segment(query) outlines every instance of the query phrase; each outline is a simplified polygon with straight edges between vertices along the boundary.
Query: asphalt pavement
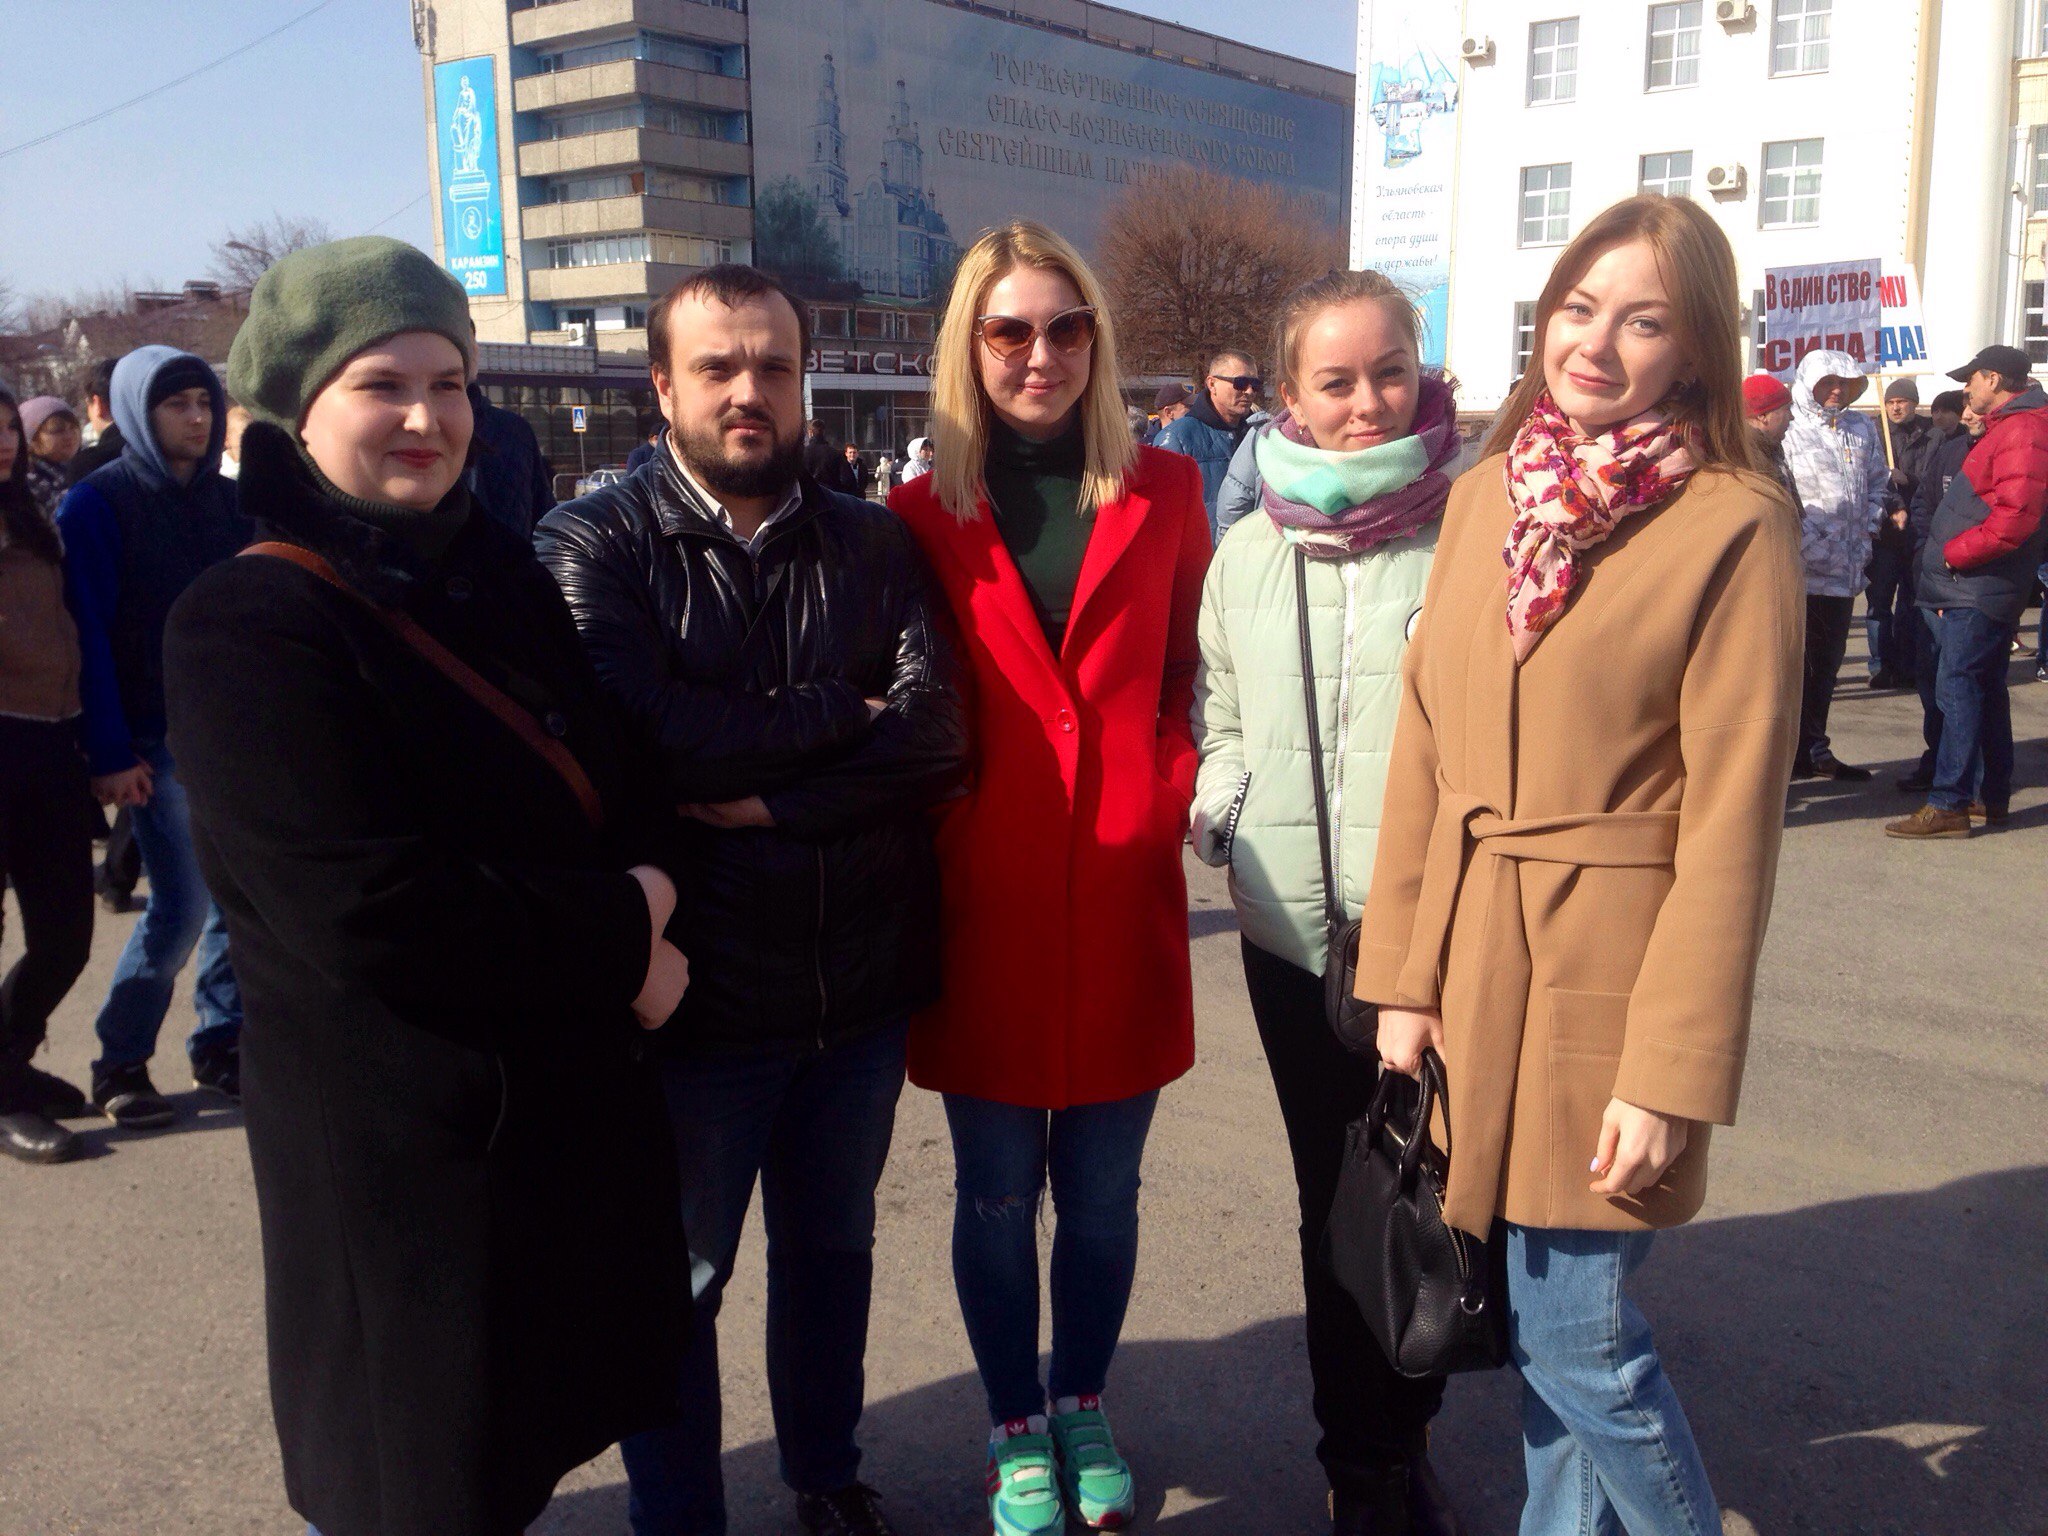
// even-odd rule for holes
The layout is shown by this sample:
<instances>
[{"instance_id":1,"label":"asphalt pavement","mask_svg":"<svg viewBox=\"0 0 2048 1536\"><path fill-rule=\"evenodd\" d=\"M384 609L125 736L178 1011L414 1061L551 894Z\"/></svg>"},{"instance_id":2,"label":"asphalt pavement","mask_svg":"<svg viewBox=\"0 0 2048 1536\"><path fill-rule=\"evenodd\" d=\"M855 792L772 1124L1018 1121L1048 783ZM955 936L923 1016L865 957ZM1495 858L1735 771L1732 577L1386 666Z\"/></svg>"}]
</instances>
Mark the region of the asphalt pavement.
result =
<instances>
[{"instance_id":1,"label":"asphalt pavement","mask_svg":"<svg viewBox=\"0 0 2048 1536\"><path fill-rule=\"evenodd\" d=\"M1881 836L1881 823L1918 803L1890 787L1918 752L1917 700L1865 691L1854 651L1835 710L1836 751L1879 770L1872 785L1795 784L1738 1127L1715 1136L1710 1199L1701 1221L1659 1239L1639 1288L1735 1532L1886 1536L2040 1536L2048 1531L2048 969L2048 687L2014 662L2020 788L2008 826L1966 841L1911 845ZM49 1170L0 1161L0 1536L234 1536L302 1531L283 1499L265 1384L256 1215L238 1114L192 1095L179 1042L192 1017L182 988L154 1068L187 1112L174 1132L136 1136L92 1125L89 1158ZM1107 1402L1141 1485L1143 1521L1184 1536L1275 1536L1324 1530L1299 1312L1294 1194L1279 1121L1244 992L1235 925L1221 878L1191 865L1190 930L1198 999L1199 1065L1164 1096L1147 1158L1140 1277ZM951 1159L936 1098L907 1090L882 1195L863 1471L907 1536L981 1531L984 1418L948 1269ZM779 1482L763 1382L761 1245L755 1222L724 1310L727 1470L734 1536L798 1531ZM1454 1380L1433 1443L1441 1474L1478 1536L1511 1533L1521 1494L1516 1377L1506 1373ZM572 1474L530 1536L595 1536L626 1531L623 1475L614 1453ZM84 1080L93 1015L132 919L101 916L92 967L56 1018L46 1065ZM6 959L18 952L18 918L9 905Z\"/></svg>"}]
</instances>

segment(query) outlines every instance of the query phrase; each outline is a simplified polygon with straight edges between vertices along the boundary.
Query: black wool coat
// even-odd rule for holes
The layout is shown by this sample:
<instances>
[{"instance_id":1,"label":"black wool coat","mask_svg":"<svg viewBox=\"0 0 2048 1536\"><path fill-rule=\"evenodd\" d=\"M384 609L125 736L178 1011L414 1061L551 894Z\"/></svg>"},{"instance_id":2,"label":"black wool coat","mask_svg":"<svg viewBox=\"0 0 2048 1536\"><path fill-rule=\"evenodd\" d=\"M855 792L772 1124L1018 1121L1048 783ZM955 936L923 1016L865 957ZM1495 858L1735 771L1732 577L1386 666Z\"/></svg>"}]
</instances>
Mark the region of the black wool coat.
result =
<instances>
[{"instance_id":1,"label":"black wool coat","mask_svg":"<svg viewBox=\"0 0 2048 1536\"><path fill-rule=\"evenodd\" d=\"M602 834L543 757L407 645L359 600L280 558L247 555L208 570L174 606L166 637L170 743L189 793L199 860L226 919L247 1016L242 1044L246 1123L262 1226L271 1390L290 1503L327 1536L510 1536L542 1510L560 1476L621 1437L672 1419L690 1308L672 1142L630 1004L643 982L652 935L632 864L671 858L656 799L591 671L557 587L517 538L474 513L441 560L427 564L321 491L283 432L253 425L245 438L242 494L259 534L314 549L365 597L403 610L569 746L605 799Z\"/></svg>"}]
</instances>

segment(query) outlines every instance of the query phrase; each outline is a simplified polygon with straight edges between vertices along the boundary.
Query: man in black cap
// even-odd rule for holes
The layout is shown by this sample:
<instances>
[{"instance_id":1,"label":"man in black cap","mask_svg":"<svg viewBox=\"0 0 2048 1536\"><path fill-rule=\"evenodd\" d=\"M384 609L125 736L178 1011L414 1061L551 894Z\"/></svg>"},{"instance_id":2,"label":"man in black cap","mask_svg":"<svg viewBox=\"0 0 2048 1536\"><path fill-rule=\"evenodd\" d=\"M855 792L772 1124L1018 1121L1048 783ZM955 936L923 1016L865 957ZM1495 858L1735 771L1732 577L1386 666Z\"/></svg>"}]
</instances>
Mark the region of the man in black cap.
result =
<instances>
[{"instance_id":1,"label":"man in black cap","mask_svg":"<svg viewBox=\"0 0 2048 1536\"><path fill-rule=\"evenodd\" d=\"M1187 411L1188 386L1177 383L1168 383L1160 386L1154 397L1149 415L1151 430L1145 441L1156 444L1160 433Z\"/></svg>"},{"instance_id":2,"label":"man in black cap","mask_svg":"<svg viewBox=\"0 0 2048 1536\"><path fill-rule=\"evenodd\" d=\"M2013 638L2048 543L2048 394L2030 380L2027 355L2009 346L1990 346L1949 376L1965 384L1966 403L1988 426L1937 506L1917 574L1917 604L1934 615L1936 699L1943 719L1928 804L1912 816L1886 826L1887 835L1911 839L1968 837L1975 819L2001 823L2009 810L2013 768L2013 743L2007 680Z\"/></svg>"}]
</instances>

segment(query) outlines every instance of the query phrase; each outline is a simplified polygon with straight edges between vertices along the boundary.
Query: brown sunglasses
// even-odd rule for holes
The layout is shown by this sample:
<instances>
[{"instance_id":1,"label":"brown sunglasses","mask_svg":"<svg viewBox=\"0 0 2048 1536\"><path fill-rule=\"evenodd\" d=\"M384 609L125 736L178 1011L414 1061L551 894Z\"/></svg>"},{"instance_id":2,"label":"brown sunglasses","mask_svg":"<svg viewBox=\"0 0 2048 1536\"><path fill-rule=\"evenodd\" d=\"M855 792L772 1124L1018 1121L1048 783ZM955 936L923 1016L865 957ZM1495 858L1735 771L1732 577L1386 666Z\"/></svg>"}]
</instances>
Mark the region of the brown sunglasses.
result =
<instances>
[{"instance_id":1,"label":"brown sunglasses","mask_svg":"<svg viewBox=\"0 0 2048 1536\"><path fill-rule=\"evenodd\" d=\"M1042 332L1050 346L1059 353L1070 355L1083 351L1093 344L1097 329L1097 314L1093 307L1084 306L1071 309L1054 316L1041 327L1018 317L999 315L983 315L975 323L975 333L997 359L1007 361L1029 350Z\"/></svg>"}]
</instances>

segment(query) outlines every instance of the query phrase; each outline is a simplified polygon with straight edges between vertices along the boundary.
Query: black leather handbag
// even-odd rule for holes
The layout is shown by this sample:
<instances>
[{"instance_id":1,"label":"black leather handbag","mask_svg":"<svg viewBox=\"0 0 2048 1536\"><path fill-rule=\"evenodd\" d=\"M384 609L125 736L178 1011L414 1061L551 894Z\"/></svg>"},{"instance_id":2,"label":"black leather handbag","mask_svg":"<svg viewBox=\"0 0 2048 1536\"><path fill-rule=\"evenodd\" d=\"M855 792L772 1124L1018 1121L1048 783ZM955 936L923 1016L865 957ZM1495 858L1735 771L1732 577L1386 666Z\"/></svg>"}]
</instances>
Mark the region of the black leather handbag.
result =
<instances>
[{"instance_id":1,"label":"black leather handbag","mask_svg":"<svg viewBox=\"0 0 2048 1536\"><path fill-rule=\"evenodd\" d=\"M1498 1232L1485 1242L1444 1223L1443 1196L1449 1158L1448 1111L1445 1107L1446 1147L1440 1151L1430 1141L1431 1114L1446 1101L1444 1066L1436 1051L1425 1050L1419 1083L1384 1069L1366 1115L1349 1127L1345 1157L1323 1242L1323 1258L1343 1289L1352 1297L1387 1358L1403 1376L1419 1377L1498 1368L1508 1359L1505 1244Z\"/></svg>"},{"instance_id":2,"label":"black leather handbag","mask_svg":"<svg viewBox=\"0 0 2048 1536\"><path fill-rule=\"evenodd\" d=\"M1355 980L1361 925L1358 919L1346 919L1339 903L1332 847L1332 834L1324 772L1308 604L1305 554L1295 549L1296 583L1301 663L1321 861L1325 925L1328 951L1323 979L1326 1021L1346 1051L1376 1057L1376 1008L1355 997Z\"/></svg>"}]
</instances>

